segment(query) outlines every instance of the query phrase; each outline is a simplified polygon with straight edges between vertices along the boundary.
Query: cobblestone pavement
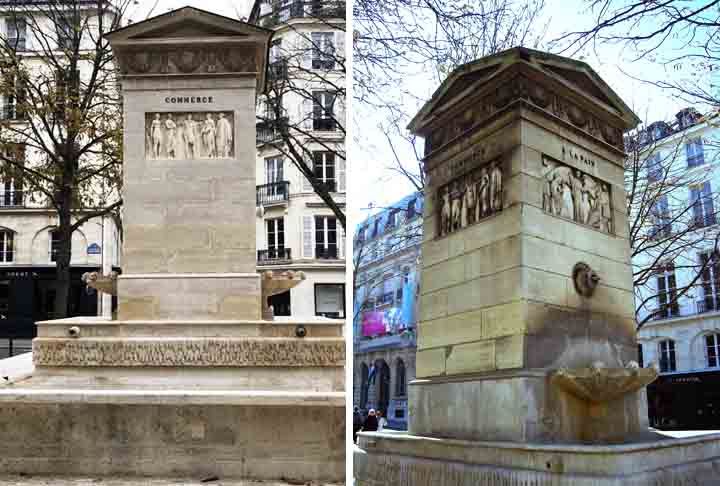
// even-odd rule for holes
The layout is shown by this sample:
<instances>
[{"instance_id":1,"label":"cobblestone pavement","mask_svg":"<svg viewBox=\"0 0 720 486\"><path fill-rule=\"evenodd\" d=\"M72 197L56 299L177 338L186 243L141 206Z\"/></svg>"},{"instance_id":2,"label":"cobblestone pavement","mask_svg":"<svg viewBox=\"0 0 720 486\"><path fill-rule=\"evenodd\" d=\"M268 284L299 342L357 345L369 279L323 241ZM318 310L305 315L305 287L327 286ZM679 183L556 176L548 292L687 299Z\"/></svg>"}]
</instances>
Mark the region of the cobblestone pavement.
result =
<instances>
[{"instance_id":1,"label":"cobblestone pavement","mask_svg":"<svg viewBox=\"0 0 720 486\"><path fill-rule=\"evenodd\" d=\"M230 480L217 479L204 482L199 480L135 478L122 478L78 477L26 476L0 476L0 485L7 486L298 486L302 485L315 486L341 486L340 484L318 483L314 482L310 483L295 482L291 483L270 481L266 482L256 481Z\"/></svg>"}]
</instances>

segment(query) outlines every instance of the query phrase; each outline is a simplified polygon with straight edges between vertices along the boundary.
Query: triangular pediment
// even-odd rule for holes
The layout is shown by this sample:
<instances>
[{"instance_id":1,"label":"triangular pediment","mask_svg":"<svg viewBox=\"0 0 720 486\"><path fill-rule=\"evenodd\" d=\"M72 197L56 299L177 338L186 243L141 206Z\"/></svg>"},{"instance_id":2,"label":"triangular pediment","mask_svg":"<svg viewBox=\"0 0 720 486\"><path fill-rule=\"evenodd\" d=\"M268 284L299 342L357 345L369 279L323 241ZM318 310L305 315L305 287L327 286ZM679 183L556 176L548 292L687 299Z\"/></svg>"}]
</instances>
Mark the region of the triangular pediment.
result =
<instances>
[{"instance_id":1,"label":"triangular pediment","mask_svg":"<svg viewBox=\"0 0 720 486\"><path fill-rule=\"evenodd\" d=\"M527 72L535 73L533 83L555 85L559 91L572 92L611 116L620 118L628 128L635 125L640 121L633 112L590 66L583 62L539 51L523 48L515 48L482 58L459 67L451 73L411 122L409 128L412 132L423 133L423 126L437 122L447 113L457 111L455 107L465 102L468 96L479 91L493 89L507 96L507 90L503 89L506 79L502 77L502 73L512 73L513 68L519 69L519 64ZM517 95L510 92L509 97Z\"/></svg>"},{"instance_id":2,"label":"triangular pediment","mask_svg":"<svg viewBox=\"0 0 720 486\"><path fill-rule=\"evenodd\" d=\"M267 30L250 24L192 7L184 7L120 29L107 34L107 38L113 42L152 40L167 40L181 38L220 37L235 37L239 38L267 34Z\"/></svg>"}]
</instances>

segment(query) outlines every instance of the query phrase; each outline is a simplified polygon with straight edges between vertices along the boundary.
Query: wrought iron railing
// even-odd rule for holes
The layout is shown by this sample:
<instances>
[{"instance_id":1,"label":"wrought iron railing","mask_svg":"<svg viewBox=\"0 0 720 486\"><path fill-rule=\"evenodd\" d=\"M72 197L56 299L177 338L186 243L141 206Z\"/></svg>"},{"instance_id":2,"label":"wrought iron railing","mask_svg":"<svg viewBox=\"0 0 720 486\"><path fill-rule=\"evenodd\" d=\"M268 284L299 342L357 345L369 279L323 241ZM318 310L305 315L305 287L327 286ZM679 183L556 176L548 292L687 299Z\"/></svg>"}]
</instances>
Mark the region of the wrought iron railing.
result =
<instances>
[{"instance_id":1,"label":"wrought iron railing","mask_svg":"<svg viewBox=\"0 0 720 486\"><path fill-rule=\"evenodd\" d=\"M338 259L338 250L337 246L330 246L326 248L324 247L316 247L316 259Z\"/></svg>"},{"instance_id":2,"label":"wrought iron railing","mask_svg":"<svg viewBox=\"0 0 720 486\"><path fill-rule=\"evenodd\" d=\"M346 3L342 1L314 0L308 1L296 0L287 5L283 5L278 2L267 0L264 3L262 10L267 12L258 18L260 26L268 28L287 22L292 19L303 18L308 18L325 19L334 18L345 19L346 15Z\"/></svg>"},{"instance_id":3,"label":"wrought iron railing","mask_svg":"<svg viewBox=\"0 0 720 486\"><path fill-rule=\"evenodd\" d=\"M270 63L268 67L268 77L270 82L275 81L284 80L288 79L288 63L286 59L281 59Z\"/></svg>"},{"instance_id":4,"label":"wrought iron railing","mask_svg":"<svg viewBox=\"0 0 720 486\"><path fill-rule=\"evenodd\" d=\"M256 124L256 144L259 145L274 142L279 140L281 136L281 127L287 125L288 119L286 118L279 118L281 119L263 121Z\"/></svg>"},{"instance_id":5,"label":"wrought iron railing","mask_svg":"<svg viewBox=\"0 0 720 486\"><path fill-rule=\"evenodd\" d=\"M270 248L266 250L257 250L257 260L259 265L280 264L291 262L291 248Z\"/></svg>"},{"instance_id":6,"label":"wrought iron railing","mask_svg":"<svg viewBox=\"0 0 720 486\"><path fill-rule=\"evenodd\" d=\"M276 203L285 202L289 200L289 181L280 181L257 186L256 187L256 206L264 206Z\"/></svg>"}]
</instances>

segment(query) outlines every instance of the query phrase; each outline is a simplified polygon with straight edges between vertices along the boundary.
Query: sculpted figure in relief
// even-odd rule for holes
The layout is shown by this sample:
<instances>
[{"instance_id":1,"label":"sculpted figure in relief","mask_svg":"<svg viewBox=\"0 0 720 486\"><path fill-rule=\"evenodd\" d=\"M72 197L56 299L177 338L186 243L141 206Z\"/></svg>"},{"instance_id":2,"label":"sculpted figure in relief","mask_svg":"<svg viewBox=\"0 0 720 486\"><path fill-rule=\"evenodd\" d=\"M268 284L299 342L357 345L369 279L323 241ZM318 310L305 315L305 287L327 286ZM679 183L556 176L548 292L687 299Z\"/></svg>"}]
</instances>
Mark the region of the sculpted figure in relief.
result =
<instances>
[{"instance_id":1,"label":"sculpted figure in relief","mask_svg":"<svg viewBox=\"0 0 720 486\"><path fill-rule=\"evenodd\" d=\"M225 117L225 113L220 113L217 125L217 148L218 156L225 158L229 157L231 152L232 140L233 137L231 124Z\"/></svg>"},{"instance_id":2,"label":"sculpted figure in relief","mask_svg":"<svg viewBox=\"0 0 720 486\"><path fill-rule=\"evenodd\" d=\"M492 212L499 211L502 207L502 191L503 193L502 171L497 163L492 166L490 179L491 193L491 202L490 204Z\"/></svg>"},{"instance_id":3,"label":"sculpted figure in relief","mask_svg":"<svg viewBox=\"0 0 720 486\"><path fill-rule=\"evenodd\" d=\"M489 202L490 196L490 178L485 167L482 167L480 174L480 196L479 201L480 213L478 219L482 218L488 214L490 210Z\"/></svg>"},{"instance_id":4,"label":"sculpted figure in relief","mask_svg":"<svg viewBox=\"0 0 720 486\"><path fill-rule=\"evenodd\" d=\"M202 129L202 136L206 154L208 158L213 158L217 156L216 143L216 129L215 122L212 117L211 113L208 113Z\"/></svg>"},{"instance_id":5,"label":"sculpted figure in relief","mask_svg":"<svg viewBox=\"0 0 720 486\"><path fill-rule=\"evenodd\" d=\"M176 132L177 126L173 119L172 114L168 114L165 123L165 127L167 131L166 146L166 153L168 158L176 158L176 149L177 143Z\"/></svg>"},{"instance_id":6,"label":"sculpted figure in relief","mask_svg":"<svg viewBox=\"0 0 720 486\"><path fill-rule=\"evenodd\" d=\"M450 221L451 219L450 210L449 187L443 191L440 201L440 234L441 236L450 232Z\"/></svg>"},{"instance_id":7,"label":"sculpted figure in relief","mask_svg":"<svg viewBox=\"0 0 720 486\"><path fill-rule=\"evenodd\" d=\"M452 229L453 231L461 228L461 198L458 189L459 182L457 181L453 184L452 197L451 215L452 219Z\"/></svg>"},{"instance_id":8,"label":"sculpted figure in relief","mask_svg":"<svg viewBox=\"0 0 720 486\"><path fill-rule=\"evenodd\" d=\"M196 157L195 148L196 137L195 136L195 126L196 124L192 117L192 114L188 114L186 119L183 123L184 131L183 129L183 134L185 145L186 158L190 159L194 159Z\"/></svg>"},{"instance_id":9,"label":"sculpted figure in relief","mask_svg":"<svg viewBox=\"0 0 720 486\"><path fill-rule=\"evenodd\" d=\"M465 183L464 206L463 217L464 215L463 227L476 222L475 216L477 203L475 191L475 182L469 174Z\"/></svg>"},{"instance_id":10,"label":"sculpted figure in relief","mask_svg":"<svg viewBox=\"0 0 720 486\"><path fill-rule=\"evenodd\" d=\"M601 222L602 226L601 229L610 233L612 230L611 226L612 218L610 203L610 198L609 189L607 184L603 184L599 195L598 202L600 209Z\"/></svg>"},{"instance_id":11,"label":"sculpted figure in relief","mask_svg":"<svg viewBox=\"0 0 720 486\"><path fill-rule=\"evenodd\" d=\"M161 157L162 139L162 123L160 114L156 114L151 126L151 135L152 151L153 157L157 159Z\"/></svg>"}]
</instances>

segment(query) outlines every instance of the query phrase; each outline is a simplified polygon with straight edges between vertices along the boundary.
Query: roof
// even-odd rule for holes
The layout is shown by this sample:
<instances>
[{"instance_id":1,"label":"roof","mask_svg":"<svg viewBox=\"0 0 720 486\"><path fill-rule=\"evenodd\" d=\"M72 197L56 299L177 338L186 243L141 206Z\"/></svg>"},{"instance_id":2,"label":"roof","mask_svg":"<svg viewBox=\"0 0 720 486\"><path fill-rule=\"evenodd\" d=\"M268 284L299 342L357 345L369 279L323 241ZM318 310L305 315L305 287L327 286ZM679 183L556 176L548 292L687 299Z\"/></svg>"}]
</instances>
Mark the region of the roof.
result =
<instances>
[{"instance_id":1,"label":"roof","mask_svg":"<svg viewBox=\"0 0 720 486\"><path fill-rule=\"evenodd\" d=\"M423 194L419 192L416 192L408 195L384 208L379 212L365 219L356 226L356 233L362 228L373 228L378 221L378 235L382 234L385 230L390 214L395 211L400 210L406 210L409 203L414 199L416 200L414 207L417 214L421 216L424 202Z\"/></svg>"},{"instance_id":2,"label":"roof","mask_svg":"<svg viewBox=\"0 0 720 486\"><path fill-rule=\"evenodd\" d=\"M522 47L516 47L459 66L449 75L409 124L408 129L417 133L435 109L447 102L456 95L473 85L485 84L496 78L510 67L520 64L527 66L559 82L569 89L585 96L622 120L628 129L637 125L641 121L624 102L587 63L556 55Z\"/></svg>"}]
</instances>

